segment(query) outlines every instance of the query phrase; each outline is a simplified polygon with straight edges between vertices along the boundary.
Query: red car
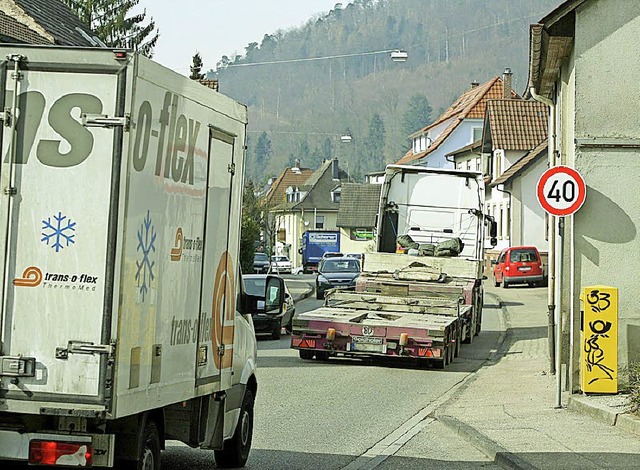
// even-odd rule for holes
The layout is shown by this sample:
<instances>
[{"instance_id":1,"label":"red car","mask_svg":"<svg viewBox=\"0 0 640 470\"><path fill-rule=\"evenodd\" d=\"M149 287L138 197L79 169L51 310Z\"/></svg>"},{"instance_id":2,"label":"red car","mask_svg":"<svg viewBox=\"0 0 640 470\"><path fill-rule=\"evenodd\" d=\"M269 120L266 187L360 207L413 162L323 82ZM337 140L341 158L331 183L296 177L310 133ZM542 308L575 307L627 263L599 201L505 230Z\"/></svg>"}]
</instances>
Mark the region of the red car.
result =
<instances>
[{"instance_id":1,"label":"red car","mask_svg":"<svg viewBox=\"0 0 640 470\"><path fill-rule=\"evenodd\" d=\"M530 286L541 285L545 282L543 267L540 255L536 247L532 246L516 246L502 250L497 260L492 260L494 284L497 287L501 285L504 289L510 285L518 283L526 283Z\"/></svg>"}]
</instances>

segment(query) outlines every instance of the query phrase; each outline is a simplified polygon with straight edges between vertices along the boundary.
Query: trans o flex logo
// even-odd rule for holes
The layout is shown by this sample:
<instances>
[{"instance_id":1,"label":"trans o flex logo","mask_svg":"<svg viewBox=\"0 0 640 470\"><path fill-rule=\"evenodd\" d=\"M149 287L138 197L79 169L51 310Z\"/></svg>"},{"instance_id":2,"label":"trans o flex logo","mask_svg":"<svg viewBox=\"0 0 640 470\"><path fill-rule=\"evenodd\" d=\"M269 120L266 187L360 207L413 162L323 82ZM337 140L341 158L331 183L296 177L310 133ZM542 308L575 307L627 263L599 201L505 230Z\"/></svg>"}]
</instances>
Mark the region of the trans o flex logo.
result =
<instances>
[{"instance_id":1,"label":"trans o flex logo","mask_svg":"<svg viewBox=\"0 0 640 470\"><path fill-rule=\"evenodd\" d=\"M95 291L98 283L99 277L83 273L56 273L48 272L44 273L38 266L30 266L25 269L21 277L15 278L12 283L17 287L28 287L33 288L41 286L47 288L69 291Z\"/></svg>"}]
</instances>

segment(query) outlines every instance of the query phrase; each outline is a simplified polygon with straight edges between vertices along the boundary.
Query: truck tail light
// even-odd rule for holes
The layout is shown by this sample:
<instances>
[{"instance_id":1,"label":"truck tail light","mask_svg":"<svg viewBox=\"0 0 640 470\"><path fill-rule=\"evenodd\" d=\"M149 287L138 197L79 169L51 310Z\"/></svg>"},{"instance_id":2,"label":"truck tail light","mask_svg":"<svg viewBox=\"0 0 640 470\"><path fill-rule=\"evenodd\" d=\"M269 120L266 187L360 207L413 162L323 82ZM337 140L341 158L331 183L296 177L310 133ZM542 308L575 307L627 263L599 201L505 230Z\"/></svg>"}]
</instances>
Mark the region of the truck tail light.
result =
<instances>
[{"instance_id":1,"label":"truck tail light","mask_svg":"<svg viewBox=\"0 0 640 470\"><path fill-rule=\"evenodd\" d=\"M93 456L93 450L91 444L87 443L75 443L51 441L34 440L30 442L29 453L29 463L39 465L83 466L88 467L92 466Z\"/></svg>"},{"instance_id":2,"label":"truck tail light","mask_svg":"<svg viewBox=\"0 0 640 470\"><path fill-rule=\"evenodd\" d=\"M333 328L328 328L326 336L326 339L329 341L334 341L335 339L336 334L336 330Z\"/></svg>"},{"instance_id":3,"label":"truck tail light","mask_svg":"<svg viewBox=\"0 0 640 470\"><path fill-rule=\"evenodd\" d=\"M409 336L408 333L402 333L400 334L399 345L405 347L408 343Z\"/></svg>"}]
</instances>

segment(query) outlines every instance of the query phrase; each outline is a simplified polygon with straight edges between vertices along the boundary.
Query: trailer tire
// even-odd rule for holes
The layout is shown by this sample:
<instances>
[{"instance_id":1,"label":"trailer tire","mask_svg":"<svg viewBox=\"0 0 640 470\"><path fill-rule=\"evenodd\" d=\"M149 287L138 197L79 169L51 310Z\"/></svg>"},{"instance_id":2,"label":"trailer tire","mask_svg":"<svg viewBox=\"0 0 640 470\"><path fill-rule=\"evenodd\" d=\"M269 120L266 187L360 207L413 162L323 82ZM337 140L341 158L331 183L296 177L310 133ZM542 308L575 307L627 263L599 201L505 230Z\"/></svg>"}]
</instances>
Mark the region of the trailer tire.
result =
<instances>
[{"instance_id":1,"label":"trailer tire","mask_svg":"<svg viewBox=\"0 0 640 470\"><path fill-rule=\"evenodd\" d=\"M118 467L127 470L160 470L161 448L160 438L158 429L154 421L149 419L145 426L138 450L138 459L134 461L126 461L118 462Z\"/></svg>"},{"instance_id":2,"label":"trailer tire","mask_svg":"<svg viewBox=\"0 0 640 470\"><path fill-rule=\"evenodd\" d=\"M223 449L214 451L216 465L220 468L238 468L243 467L248 459L252 443L253 425L254 401L253 392L248 388L245 393L240 411L240 415L237 426L232 438L223 444Z\"/></svg>"},{"instance_id":3,"label":"trailer tire","mask_svg":"<svg viewBox=\"0 0 640 470\"><path fill-rule=\"evenodd\" d=\"M329 352L325 351L317 351L315 354L316 360L323 361L327 361L329 358Z\"/></svg>"},{"instance_id":4,"label":"trailer tire","mask_svg":"<svg viewBox=\"0 0 640 470\"><path fill-rule=\"evenodd\" d=\"M271 337L275 340L279 340L281 337L281 333L282 325L280 320L277 324L272 331Z\"/></svg>"},{"instance_id":5,"label":"trailer tire","mask_svg":"<svg viewBox=\"0 0 640 470\"><path fill-rule=\"evenodd\" d=\"M299 352L300 359L309 360L313 359L314 355L314 352L311 350L300 349Z\"/></svg>"}]
</instances>

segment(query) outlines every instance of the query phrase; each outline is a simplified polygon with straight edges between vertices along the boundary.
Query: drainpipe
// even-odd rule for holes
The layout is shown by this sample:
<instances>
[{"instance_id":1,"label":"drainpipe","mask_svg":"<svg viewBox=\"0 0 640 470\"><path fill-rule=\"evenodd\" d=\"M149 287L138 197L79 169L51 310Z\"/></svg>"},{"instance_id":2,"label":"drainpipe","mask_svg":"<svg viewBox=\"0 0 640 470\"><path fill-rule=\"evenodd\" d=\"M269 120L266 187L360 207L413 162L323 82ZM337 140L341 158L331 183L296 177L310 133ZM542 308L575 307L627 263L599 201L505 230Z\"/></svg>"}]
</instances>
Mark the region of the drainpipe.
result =
<instances>
[{"instance_id":1,"label":"drainpipe","mask_svg":"<svg viewBox=\"0 0 640 470\"><path fill-rule=\"evenodd\" d=\"M561 348L562 344L561 315L561 302L560 282L562 275L562 258L558 259L556 264L556 233L561 234L564 228L564 220L560 221L554 216L550 216L547 233L549 241L548 266L548 342L551 373L556 375L557 392L556 397L556 408L561 408ZM557 166L556 137L556 106L554 101L537 94L533 86L529 90L532 97L537 101L547 105L550 109L550 113L548 137L548 167L553 167ZM557 306L557 320L554 326L554 315ZM553 343L557 343L555 349Z\"/></svg>"}]
</instances>

